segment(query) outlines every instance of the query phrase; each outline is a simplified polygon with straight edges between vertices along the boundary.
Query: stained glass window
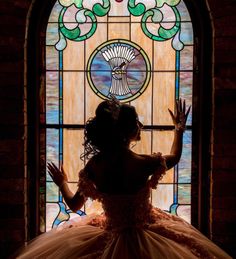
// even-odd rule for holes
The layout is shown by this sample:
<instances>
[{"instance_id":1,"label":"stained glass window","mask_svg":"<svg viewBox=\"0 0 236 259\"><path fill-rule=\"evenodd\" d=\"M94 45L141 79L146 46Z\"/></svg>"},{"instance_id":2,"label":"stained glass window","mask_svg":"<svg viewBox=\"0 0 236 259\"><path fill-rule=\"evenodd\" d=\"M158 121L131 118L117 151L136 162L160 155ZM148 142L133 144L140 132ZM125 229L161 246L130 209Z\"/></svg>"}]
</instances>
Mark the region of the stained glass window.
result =
<instances>
[{"instance_id":1,"label":"stained glass window","mask_svg":"<svg viewBox=\"0 0 236 259\"><path fill-rule=\"evenodd\" d=\"M41 129L41 145L40 154L42 163L41 167L40 210L40 224L42 233L63 223L69 219L90 213L102 211L101 205L97 201L88 200L82 209L75 213L69 210L62 197L57 186L53 182L47 172L45 176L45 162L53 161L58 167L62 162L67 173L71 190L77 190L78 173L80 169L84 167L84 162L80 160L80 156L83 152L83 131L86 120L93 116L97 105L111 94L115 95L120 101L129 103L136 107L140 119L144 126L142 133L142 140L133 147L134 152L145 153L161 152L165 155L169 153L173 138L173 126L167 108L174 109L175 99L185 98L188 106L192 104L193 66L193 30L189 13L183 0L112 0L81 1L73 0L57 0L53 8L48 21L46 36L45 55L46 76L40 90L41 98L41 109L40 113ZM191 221L191 187L192 113L187 120L187 129L184 135L183 152L181 160L175 168L168 171L161 181L157 189L152 192L152 201L153 205Z\"/></svg>"},{"instance_id":2,"label":"stained glass window","mask_svg":"<svg viewBox=\"0 0 236 259\"><path fill-rule=\"evenodd\" d=\"M133 100L138 97L144 92L150 81L150 62L146 54L140 47L129 41L120 39L108 41L97 48L91 56L88 62L88 80L91 87L98 96L105 99L111 95L114 96L121 101L127 102Z\"/></svg>"}]
</instances>

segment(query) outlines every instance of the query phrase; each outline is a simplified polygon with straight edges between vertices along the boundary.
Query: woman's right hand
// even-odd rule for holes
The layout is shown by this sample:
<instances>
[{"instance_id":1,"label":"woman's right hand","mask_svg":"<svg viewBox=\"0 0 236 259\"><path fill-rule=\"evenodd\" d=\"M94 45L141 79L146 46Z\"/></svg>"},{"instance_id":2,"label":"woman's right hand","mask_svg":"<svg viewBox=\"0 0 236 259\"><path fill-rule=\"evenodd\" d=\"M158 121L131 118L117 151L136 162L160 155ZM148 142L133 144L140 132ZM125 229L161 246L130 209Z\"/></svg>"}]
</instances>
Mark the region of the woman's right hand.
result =
<instances>
[{"instance_id":1,"label":"woman's right hand","mask_svg":"<svg viewBox=\"0 0 236 259\"><path fill-rule=\"evenodd\" d=\"M52 162L50 163L48 163L47 166L49 174L55 183L59 188L65 183L68 182L68 179L66 174L62 165L61 164L60 169Z\"/></svg>"}]
</instances>

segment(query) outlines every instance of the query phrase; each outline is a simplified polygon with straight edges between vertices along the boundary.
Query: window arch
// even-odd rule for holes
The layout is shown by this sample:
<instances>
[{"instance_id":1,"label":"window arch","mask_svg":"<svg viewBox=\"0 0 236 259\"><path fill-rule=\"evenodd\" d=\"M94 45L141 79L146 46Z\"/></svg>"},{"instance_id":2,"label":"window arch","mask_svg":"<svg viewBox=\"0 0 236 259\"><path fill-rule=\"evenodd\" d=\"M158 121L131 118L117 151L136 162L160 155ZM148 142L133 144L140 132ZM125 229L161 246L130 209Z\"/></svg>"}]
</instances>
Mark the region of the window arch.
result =
<instances>
[{"instance_id":1,"label":"window arch","mask_svg":"<svg viewBox=\"0 0 236 259\"><path fill-rule=\"evenodd\" d=\"M63 162L69 175L72 189L76 187L78 169L84 165L78 158L82 151L83 129L85 121L92 116L97 105L105 97L95 93L97 79L93 72L103 72L93 69L93 61L96 57L96 51L103 45L106 49L127 44L128 48L141 52L147 68L145 72L150 72L150 76L142 74L143 70L131 71L127 68L127 73L131 74L128 85L132 84L132 71L139 78L148 77L144 84L140 83L141 95L121 100L127 101L136 107L145 126L142 136L143 140L134 147L135 151L145 153L160 151L167 153L170 148L173 127L167 112L168 107L173 108L175 98L181 97L187 99L188 104L196 105L192 101L193 78L197 71L197 66L193 66L194 41L191 18L183 1L160 1L159 5L154 1L143 1L137 5L134 1L99 1L100 5L93 4L96 1L84 1L87 5L76 6L73 1L59 1L54 4L47 25L46 37L42 36L41 49L46 50L42 62L41 84L39 89L40 99L39 109L40 115L39 132L40 138L39 153L34 155L40 157L38 176L40 183L39 208L40 220L40 231L45 231L74 215L67 209L57 188L47 174L45 180L45 165L47 160L56 162L56 164ZM185 134L183 155L182 160L175 169L169 172L152 196L153 204L165 210L181 215L190 221L191 181L194 171L199 168L191 165L192 155L191 145L192 141L192 115L188 121L188 128ZM95 209L100 209L98 205L90 200L78 214L89 213ZM85 14L91 14L88 24L83 23L85 13L84 9L89 11ZM78 25L82 27L80 35L76 29ZM193 155L194 165L196 165L198 157ZM164 141L158 144L156 140L160 138ZM77 153L76 160L71 156ZM108 88L112 85L112 77ZM75 15L80 9L80 15ZM109 73L115 72L111 69Z\"/></svg>"},{"instance_id":2,"label":"window arch","mask_svg":"<svg viewBox=\"0 0 236 259\"><path fill-rule=\"evenodd\" d=\"M60 0L55 3L48 21L46 37L46 115L45 119L46 133L46 160L55 162L58 166L62 162L69 177L70 187L75 190L77 186L78 170L84 166L79 157L83 150L83 129L85 121L92 116L97 105L101 100L112 94L122 101L130 103L136 107L141 120L145 126L142 136L142 141L134 147L135 152L150 153L157 151L168 153L173 136L172 124L166 108L174 108L174 100L181 97L187 100L188 105L192 105L193 49L193 34L191 20L186 7L183 1L144 1L138 4L133 1L79 1L81 2ZM188 129L184 136L184 145L182 158L178 166L168 172L152 195L152 203L160 208L181 216L190 221L191 193L191 114L188 121ZM46 220L43 208L42 223L42 230L46 226L46 231L62 223L75 215L67 208L57 187L47 174L46 179ZM94 211L101 210L100 205L94 201L88 201L78 215L88 214Z\"/></svg>"}]
</instances>

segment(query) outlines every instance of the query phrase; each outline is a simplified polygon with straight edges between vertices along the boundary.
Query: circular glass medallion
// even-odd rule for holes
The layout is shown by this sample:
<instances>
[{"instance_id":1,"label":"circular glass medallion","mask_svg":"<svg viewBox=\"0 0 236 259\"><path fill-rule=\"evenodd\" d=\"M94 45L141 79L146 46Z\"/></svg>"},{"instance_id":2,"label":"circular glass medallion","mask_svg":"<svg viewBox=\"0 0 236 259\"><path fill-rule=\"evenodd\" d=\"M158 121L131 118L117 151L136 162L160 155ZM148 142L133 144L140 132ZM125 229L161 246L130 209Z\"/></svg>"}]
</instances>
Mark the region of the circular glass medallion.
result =
<instances>
[{"instance_id":1,"label":"circular glass medallion","mask_svg":"<svg viewBox=\"0 0 236 259\"><path fill-rule=\"evenodd\" d=\"M122 40L112 40L104 43L97 48L95 50L89 58L87 66L87 75L88 81L93 91L99 96L104 99L108 99L111 95L116 97L119 101L127 102L135 99L143 93L147 87L150 80L150 63L148 57L141 47L134 43L126 40Z\"/></svg>"}]
</instances>

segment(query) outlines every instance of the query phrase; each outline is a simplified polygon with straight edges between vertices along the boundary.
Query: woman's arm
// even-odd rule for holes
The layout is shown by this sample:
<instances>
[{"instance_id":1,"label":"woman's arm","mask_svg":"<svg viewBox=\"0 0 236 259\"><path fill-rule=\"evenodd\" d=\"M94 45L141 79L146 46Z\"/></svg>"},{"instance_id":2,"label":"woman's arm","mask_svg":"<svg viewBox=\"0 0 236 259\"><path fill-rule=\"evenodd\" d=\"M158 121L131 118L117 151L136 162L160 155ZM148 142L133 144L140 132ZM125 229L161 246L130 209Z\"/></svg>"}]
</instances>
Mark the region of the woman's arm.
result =
<instances>
[{"instance_id":1,"label":"woman's arm","mask_svg":"<svg viewBox=\"0 0 236 259\"><path fill-rule=\"evenodd\" d=\"M169 155L164 155L163 157L165 158L166 162L166 163L168 170L175 166L179 161L182 153L182 147L183 131L178 130L180 131L175 130L173 143L172 146L171 150Z\"/></svg>"},{"instance_id":2,"label":"woman's arm","mask_svg":"<svg viewBox=\"0 0 236 259\"><path fill-rule=\"evenodd\" d=\"M191 106L186 110L185 99L182 104L182 100L181 99L178 101L176 101L176 111L174 115L170 109L169 112L170 114L175 127L174 138L170 153L169 155L165 155L164 157L166 160L166 164L168 169L172 168L173 167L179 162L182 152L183 137L183 133L185 129L187 118L190 111Z\"/></svg>"},{"instance_id":3,"label":"woman's arm","mask_svg":"<svg viewBox=\"0 0 236 259\"><path fill-rule=\"evenodd\" d=\"M62 165L60 170L54 163L48 163L47 167L50 175L55 183L59 188L66 203L72 211L76 212L78 210L83 206L86 200L84 196L78 191L74 194L71 192L68 186L68 181L67 176L64 170L63 166Z\"/></svg>"}]
</instances>

